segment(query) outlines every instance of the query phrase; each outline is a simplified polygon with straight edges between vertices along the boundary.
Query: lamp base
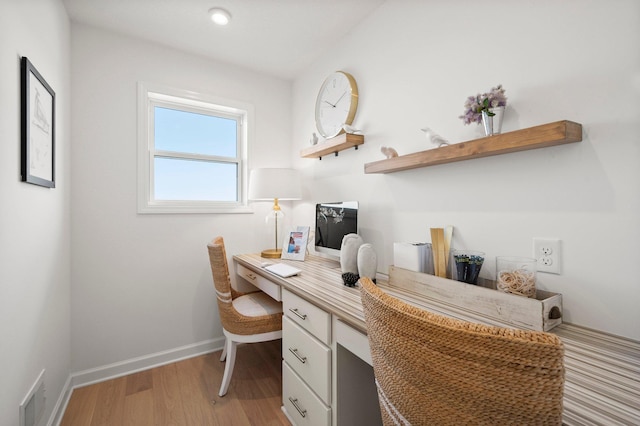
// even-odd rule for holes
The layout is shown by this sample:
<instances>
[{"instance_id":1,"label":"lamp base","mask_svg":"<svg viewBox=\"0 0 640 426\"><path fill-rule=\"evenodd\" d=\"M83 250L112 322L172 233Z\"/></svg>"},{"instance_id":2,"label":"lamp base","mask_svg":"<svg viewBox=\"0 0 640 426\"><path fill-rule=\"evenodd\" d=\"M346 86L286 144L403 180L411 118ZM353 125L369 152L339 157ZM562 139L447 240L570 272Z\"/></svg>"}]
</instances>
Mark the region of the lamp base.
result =
<instances>
[{"instance_id":1,"label":"lamp base","mask_svg":"<svg viewBox=\"0 0 640 426\"><path fill-rule=\"evenodd\" d=\"M261 253L261 257L268 258L280 258L282 253L282 249L266 249L268 250L263 250Z\"/></svg>"}]
</instances>

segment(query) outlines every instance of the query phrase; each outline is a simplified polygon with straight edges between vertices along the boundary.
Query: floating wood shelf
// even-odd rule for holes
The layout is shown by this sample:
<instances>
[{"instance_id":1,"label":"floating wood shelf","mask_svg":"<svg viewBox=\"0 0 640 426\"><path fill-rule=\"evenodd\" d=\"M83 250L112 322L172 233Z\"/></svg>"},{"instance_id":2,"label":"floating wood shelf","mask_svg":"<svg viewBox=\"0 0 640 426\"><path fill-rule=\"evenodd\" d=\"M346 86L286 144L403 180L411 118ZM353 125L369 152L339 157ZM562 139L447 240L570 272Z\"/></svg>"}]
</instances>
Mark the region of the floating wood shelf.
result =
<instances>
[{"instance_id":1,"label":"floating wood shelf","mask_svg":"<svg viewBox=\"0 0 640 426\"><path fill-rule=\"evenodd\" d=\"M365 173L388 173L453 162L545 147L582 141L582 124L565 120L556 122L468 141L428 150L365 164Z\"/></svg>"},{"instance_id":2,"label":"floating wood shelf","mask_svg":"<svg viewBox=\"0 0 640 426\"><path fill-rule=\"evenodd\" d=\"M300 156L304 158L317 158L321 159L322 157L333 153L337 156L338 152L353 147L358 148L358 146L364 143L364 135L344 133L332 138L328 139L322 142L302 150L301 149Z\"/></svg>"}]
</instances>

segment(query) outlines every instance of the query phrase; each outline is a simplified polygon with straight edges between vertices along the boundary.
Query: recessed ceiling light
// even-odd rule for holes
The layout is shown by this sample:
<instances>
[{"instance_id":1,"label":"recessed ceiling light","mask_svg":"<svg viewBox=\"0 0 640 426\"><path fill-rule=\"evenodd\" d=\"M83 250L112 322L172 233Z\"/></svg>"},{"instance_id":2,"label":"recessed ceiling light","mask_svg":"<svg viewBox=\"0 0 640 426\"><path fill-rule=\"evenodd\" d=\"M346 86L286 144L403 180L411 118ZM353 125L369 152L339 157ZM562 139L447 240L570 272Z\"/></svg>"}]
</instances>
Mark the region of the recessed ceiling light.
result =
<instances>
[{"instance_id":1,"label":"recessed ceiling light","mask_svg":"<svg viewBox=\"0 0 640 426\"><path fill-rule=\"evenodd\" d=\"M230 22L231 16L229 12L224 9L216 7L209 10L210 17L213 22L219 25L226 25Z\"/></svg>"}]
</instances>

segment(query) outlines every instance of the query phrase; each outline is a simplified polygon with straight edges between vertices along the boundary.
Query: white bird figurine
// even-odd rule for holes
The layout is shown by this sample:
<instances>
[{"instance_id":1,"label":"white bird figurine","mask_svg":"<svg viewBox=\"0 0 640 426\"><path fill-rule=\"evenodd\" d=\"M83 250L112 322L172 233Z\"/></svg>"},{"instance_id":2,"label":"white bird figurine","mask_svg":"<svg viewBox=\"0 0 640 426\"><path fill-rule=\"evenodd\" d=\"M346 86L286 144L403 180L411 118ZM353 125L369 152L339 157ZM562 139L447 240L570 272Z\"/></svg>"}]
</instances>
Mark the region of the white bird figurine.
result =
<instances>
[{"instance_id":1,"label":"white bird figurine","mask_svg":"<svg viewBox=\"0 0 640 426\"><path fill-rule=\"evenodd\" d=\"M392 147L388 147L382 146L381 148L381 152L385 155L387 159L395 157L399 156L398 155L397 151L393 148Z\"/></svg>"},{"instance_id":2,"label":"white bird figurine","mask_svg":"<svg viewBox=\"0 0 640 426\"><path fill-rule=\"evenodd\" d=\"M421 131L425 132L425 135L428 141L437 146L440 147L449 145L449 142L434 132L430 129L430 128L426 127L421 129Z\"/></svg>"},{"instance_id":3,"label":"white bird figurine","mask_svg":"<svg viewBox=\"0 0 640 426\"><path fill-rule=\"evenodd\" d=\"M310 139L310 144L312 145L316 145L318 142L318 137L314 131Z\"/></svg>"},{"instance_id":4,"label":"white bird figurine","mask_svg":"<svg viewBox=\"0 0 640 426\"><path fill-rule=\"evenodd\" d=\"M345 123L343 123L342 127L345 132L349 134L362 134L362 131L359 129L357 129L350 125Z\"/></svg>"}]
</instances>

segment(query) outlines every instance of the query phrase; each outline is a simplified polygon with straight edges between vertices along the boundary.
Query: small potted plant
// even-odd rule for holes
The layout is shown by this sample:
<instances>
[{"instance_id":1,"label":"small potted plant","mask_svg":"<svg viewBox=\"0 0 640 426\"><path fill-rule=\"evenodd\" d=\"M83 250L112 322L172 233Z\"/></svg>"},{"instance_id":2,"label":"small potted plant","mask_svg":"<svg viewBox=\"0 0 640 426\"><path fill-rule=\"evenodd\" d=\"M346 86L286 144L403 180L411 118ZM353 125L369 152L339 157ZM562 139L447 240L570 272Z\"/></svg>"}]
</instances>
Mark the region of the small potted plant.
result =
<instances>
[{"instance_id":1,"label":"small potted plant","mask_svg":"<svg viewBox=\"0 0 640 426\"><path fill-rule=\"evenodd\" d=\"M501 85L492 88L490 92L468 97L465 103L465 114L459 117L463 120L464 124L470 124L474 122L478 124L483 123L485 126L485 132L487 136L500 132L502 119L502 114L506 105L507 99L505 95L505 90ZM497 115L499 116L494 124L493 119Z\"/></svg>"}]
</instances>

